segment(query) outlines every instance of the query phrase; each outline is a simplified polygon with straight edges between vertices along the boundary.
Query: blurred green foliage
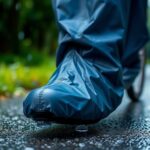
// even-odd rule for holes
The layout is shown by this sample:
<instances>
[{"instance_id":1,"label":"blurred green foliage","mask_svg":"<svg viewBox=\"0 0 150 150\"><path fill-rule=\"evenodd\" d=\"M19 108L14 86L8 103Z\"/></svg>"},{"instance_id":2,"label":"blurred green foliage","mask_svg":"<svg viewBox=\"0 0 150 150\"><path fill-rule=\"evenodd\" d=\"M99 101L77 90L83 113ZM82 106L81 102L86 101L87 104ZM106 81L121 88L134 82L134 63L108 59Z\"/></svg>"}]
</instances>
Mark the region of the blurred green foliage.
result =
<instances>
[{"instance_id":1,"label":"blurred green foliage","mask_svg":"<svg viewBox=\"0 0 150 150\"><path fill-rule=\"evenodd\" d=\"M0 53L14 53L17 55L27 55L32 50L41 51L45 53L49 53L54 54L57 44L57 34L56 25L54 21L54 17L50 0L46 0L42 1L38 0L0 0L0 11L1 9L0 18Z\"/></svg>"},{"instance_id":2,"label":"blurred green foliage","mask_svg":"<svg viewBox=\"0 0 150 150\"><path fill-rule=\"evenodd\" d=\"M0 18L0 95L13 96L19 96L23 94L28 90L44 85L48 80L55 69L55 56L54 56L57 45L57 28L54 17L50 0L46 0L42 1L38 0L0 0L0 11L1 9ZM150 57L150 44L148 44L148 54ZM150 19L148 19L148 26L150 30ZM150 16L150 9L148 9L148 16Z\"/></svg>"},{"instance_id":3,"label":"blurred green foliage","mask_svg":"<svg viewBox=\"0 0 150 150\"><path fill-rule=\"evenodd\" d=\"M46 83L55 69L55 59L53 55L55 52L57 45L57 27L54 20L54 15L52 10L51 1L47 0L42 1L40 0L0 0L0 11L1 9L0 18L0 95L4 95L8 96L19 95L23 93L27 90L41 86Z\"/></svg>"},{"instance_id":4,"label":"blurred green foliage","mask_svg":"<svg viewBox=\"0 0 150 150\"><path fill-rule=\"evenodd\" d=\"M43 56L44 58L42 62L38 65L25 65L28 63L30 64L30 59L29 62L23 58L13 55L6 55L8 56L3 55L3 59L0 55L0 60L4 60L0 62L0 95L11 96L24 96L24 95L26 92L26 90L30 90L34 88L36 88L45 84L46 84L51 75L55 70L55 58L53 57ZM3 63L5 62L7 62L8 63Z\"/></svg>"}]
</instances>

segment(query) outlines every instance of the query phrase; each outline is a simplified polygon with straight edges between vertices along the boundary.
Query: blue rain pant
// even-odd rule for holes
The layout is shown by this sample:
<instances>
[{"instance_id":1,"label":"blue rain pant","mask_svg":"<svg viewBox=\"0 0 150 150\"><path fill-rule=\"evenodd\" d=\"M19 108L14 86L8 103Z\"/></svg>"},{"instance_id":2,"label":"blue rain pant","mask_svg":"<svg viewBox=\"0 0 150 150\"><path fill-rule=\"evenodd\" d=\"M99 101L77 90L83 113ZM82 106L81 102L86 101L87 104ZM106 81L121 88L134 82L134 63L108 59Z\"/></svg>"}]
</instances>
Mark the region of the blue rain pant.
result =
<instances>
[{"instance_id":1,"label":"blue rain pant","mask_svg":"<svg viewBox=\"0 0 150 150\"><path fill-rule=\"evenodd\" d=\"M140 70L138 52L145 45L148 40L148 34L146 26L146 0L53 0L53 6L59 30L59 45L57 51L57 68L47 84L40 88L34 90L30 92L24 102L24 114L28 117L32 118L35 120L47 120L62 123L67 123L71 124L94 123L107 116L116 109L121 102L125 88L129 88Z\"/></svg>"}]
</instances>

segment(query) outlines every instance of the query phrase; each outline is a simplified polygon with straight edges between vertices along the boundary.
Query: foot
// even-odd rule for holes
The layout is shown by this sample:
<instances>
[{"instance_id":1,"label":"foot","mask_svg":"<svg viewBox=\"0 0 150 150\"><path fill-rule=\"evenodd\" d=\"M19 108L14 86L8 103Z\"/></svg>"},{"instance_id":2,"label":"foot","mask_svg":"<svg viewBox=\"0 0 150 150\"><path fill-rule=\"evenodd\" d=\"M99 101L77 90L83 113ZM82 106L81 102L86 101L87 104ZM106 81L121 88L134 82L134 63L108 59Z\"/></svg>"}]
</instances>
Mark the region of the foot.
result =
<instances>
[{"instance_id":1,"label":"foot","mask_svg":"<svg viewBox=\"0 0 150 150\"><path fill-rule=\"evenodd\" d=\"M83 124L94 123L107 116L113 111L114 111L121 102L122 97L123 93L123 86L118 84L120 79L119 73L119 69L98 67L97 63L84 58L77 51L73 50L68 52L61 64L60 64L48 83L44 86L40 88L34 90L29 93L25 100L23 104L24 111L24 115L35 120L48 121L52 121L60 123L77 124ZM115 85L111 80L118 80Z\"/></svg>"}]
</instances>

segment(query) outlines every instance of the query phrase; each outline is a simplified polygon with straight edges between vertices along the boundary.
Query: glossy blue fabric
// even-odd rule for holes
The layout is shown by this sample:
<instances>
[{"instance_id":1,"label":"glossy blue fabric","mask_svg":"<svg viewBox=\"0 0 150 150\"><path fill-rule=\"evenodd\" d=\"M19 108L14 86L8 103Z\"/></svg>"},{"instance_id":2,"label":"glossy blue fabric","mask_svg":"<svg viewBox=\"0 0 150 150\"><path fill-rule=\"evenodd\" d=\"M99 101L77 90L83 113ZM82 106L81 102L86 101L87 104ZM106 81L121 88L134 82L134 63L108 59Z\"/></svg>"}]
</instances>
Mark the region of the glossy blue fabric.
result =
<instances>
[{"instance_id":1,"label":"glossy blue fabric","mask_svg":"<svg viewBox=\"0 0 150 150\"><path fill-rule=\"evenodd\" d=\"M57 68L47 84L40 88L31 91L24 102L24 114L28 117L38 120L50 120L55 121L55 118L59 122L59 118L66 120L76 120L76 124L79 120L83 123L87 121L90 122L98 121L113 112L121 102L123 95L124 89L130 86L137 75L139 71L139 66L138 51L144 46L148 39L148 36L146 26L146 0L70 0L53 0L53 5L59 30L59 46L57 50ZM71 121L66 123L72 123Z\"/></svg>"}]
</instances>

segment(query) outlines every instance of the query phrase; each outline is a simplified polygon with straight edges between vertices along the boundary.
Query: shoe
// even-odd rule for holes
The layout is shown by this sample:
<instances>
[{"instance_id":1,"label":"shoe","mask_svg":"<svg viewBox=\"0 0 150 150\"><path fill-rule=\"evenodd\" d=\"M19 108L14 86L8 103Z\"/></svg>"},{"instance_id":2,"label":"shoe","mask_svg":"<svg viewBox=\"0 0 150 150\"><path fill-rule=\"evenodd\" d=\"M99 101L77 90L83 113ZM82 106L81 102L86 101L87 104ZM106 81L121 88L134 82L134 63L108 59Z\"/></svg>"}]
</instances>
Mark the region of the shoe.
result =
<instances>
[{"instance_id":1,"label":"shoe","mask_svg":"<svg viewBox=\"0 0 150 150\"><path fill-rule=\"evenodd\" d=\"M40 88L34 90L30 92L23 103L23 109L25 116L37 121L49 121L58 123L73 124L90 124L95 123L102 119L106 117L117 108L117 107L121 102L123 95L124 89L122 85L121 78L120 68L115 67L104 64L100 60L94 59L88 59L85 55L84 51L79 51L73 49L68 51L62 62L58 67L46 85Z\"/></svg>"}]
</instances>

